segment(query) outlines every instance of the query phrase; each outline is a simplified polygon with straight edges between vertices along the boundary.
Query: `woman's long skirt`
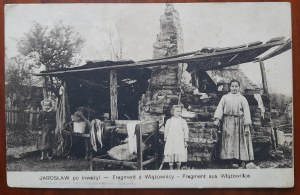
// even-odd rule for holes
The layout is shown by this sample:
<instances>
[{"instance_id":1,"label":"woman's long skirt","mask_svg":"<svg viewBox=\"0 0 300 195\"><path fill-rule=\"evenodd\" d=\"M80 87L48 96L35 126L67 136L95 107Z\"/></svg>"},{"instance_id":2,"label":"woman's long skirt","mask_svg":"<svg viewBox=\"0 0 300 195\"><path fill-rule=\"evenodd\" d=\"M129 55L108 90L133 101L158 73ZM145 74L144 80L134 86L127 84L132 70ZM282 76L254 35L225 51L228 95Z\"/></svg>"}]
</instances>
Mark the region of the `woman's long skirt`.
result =
<instances>
[{"instance_id":1,"label":"woman's long skirt","mask_svg":"<svg viewBox=\"0 0 300 195\"><path fill-rule=\"evenodd\" d=\"M250 130L248 135L245 134L245 128L249 128L249 126L244 126L243 118L237 116L225 115L224 117L222 133L222 140L220 158L223 159L236 159L246 161L254 160L252 141Z\"/></svg>"}]
</instances>

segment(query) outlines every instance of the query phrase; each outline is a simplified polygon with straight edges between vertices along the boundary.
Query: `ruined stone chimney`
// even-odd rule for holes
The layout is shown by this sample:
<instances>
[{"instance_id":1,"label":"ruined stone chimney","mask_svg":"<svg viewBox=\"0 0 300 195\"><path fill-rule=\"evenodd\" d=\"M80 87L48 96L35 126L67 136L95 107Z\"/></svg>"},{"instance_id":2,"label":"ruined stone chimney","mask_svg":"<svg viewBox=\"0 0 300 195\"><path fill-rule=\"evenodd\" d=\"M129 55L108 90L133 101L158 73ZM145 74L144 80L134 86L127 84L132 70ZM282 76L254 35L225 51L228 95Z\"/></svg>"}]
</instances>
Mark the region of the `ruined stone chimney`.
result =
<instances>
[{"instance_id":1,"label":"ruined stone chimney","mask_svg":"<svg viewBox=\"0 0 300 195\"><path fill-rule=\"evenodd\" d=\"M178 54L183 52L183 43L182 30L180 22L180 20L178 12L174 9L174 5L170 3L167 3L164 15L161 16L160 21L160 31L154 44L153 45L153 58L160 58Z\"/></svg>"},{"instance_id":2,"label":"ruined stone chimney","mask_svg":"<svg viewBox=\"0 0 300 195\"><path fill-rule=\"evenodd\" d=\"M174 5L168 2L166 5L165 13L161 16L160 21L160 31L158 35L156 40L153 45L153 58L161 58L170 56L178 54L183 52L183 38L179 15L177 11L174 9ZM178 84L178 64L169 65L164 66L160 66L153 69L151 81L151 86L155 88L156 87L160 88L164 87L165 88L172 87L176 88Z\"/></svg>"},{"instance_id":3,"label":"ruined stone chimney","mask_svg":"<svg viewBox=\"0 0 300 195\"><path fill-rule=\"evenodd\" d=\"M178 83L180 79L178 75L178 64L165 64L167 65L152 68L152 73L150 83L148 89L146 93L142 98L140 102L139 112L140 120L157 120L161 123L166 112L171 106L178 103L178 95L180 91ZM170 56L178 54L183 52L183 38L179 15L175 9L173 4L167 2L164 14L160 17L160 31L153 45L153 58L161 58Z\"/></svg>"}]
</instances>

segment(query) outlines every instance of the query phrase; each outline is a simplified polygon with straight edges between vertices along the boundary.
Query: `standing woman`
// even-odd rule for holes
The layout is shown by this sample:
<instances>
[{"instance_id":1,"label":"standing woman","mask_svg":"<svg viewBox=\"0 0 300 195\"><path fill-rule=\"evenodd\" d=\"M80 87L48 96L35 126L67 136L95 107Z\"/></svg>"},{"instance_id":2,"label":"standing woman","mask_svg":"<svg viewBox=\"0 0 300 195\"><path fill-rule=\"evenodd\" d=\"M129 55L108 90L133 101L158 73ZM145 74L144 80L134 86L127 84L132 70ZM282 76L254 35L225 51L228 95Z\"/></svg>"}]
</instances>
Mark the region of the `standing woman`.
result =
<instances>
[{"instance_id":1,"label":"standing woman","mask_svg":"<svg viewBox=\"0 0 300 195\"><path fill-rule=\"evenodd\" d=\"M220 158L226 160L239 160L242 167L245 167L245 161L249 161L254 160L252 141L250 131L251 119L249 106L247 101L245 97L240 94L240 82L236 80L232 80L230 83L230 93L222 97L215 112L214 117L214 124L219 127L222 120L222 124L221 149Z\"/></svg>"}]
</instances>

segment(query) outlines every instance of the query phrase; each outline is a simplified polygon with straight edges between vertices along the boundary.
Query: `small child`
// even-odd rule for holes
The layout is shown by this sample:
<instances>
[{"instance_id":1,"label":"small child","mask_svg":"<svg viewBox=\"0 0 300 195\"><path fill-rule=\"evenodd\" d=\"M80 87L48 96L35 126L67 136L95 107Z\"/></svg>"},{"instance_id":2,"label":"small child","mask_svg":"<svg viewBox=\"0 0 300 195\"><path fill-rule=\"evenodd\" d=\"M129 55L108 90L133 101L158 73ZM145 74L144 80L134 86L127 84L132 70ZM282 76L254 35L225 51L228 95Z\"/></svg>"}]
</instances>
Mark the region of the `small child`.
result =
<instances>
[{"instance_id":1,"label":"small child","mask_svg":"<svg viewBox=\"0 0 300 195\"><path fill-rule=\"evenodd\" d=\"M76 111L71 117L73 125L73 132L76 133L86 133L88 130L89 125L89 121L86 119L81 111Z\"/></svg>"},{"instance_id":2,"label":"small child","mask_svg":"<svg viewBox=\"0 0 300 195\"><path fill-rule=\"evenodd\" d=\"M56 125L56 114L52 107L52 101L46 99L41 102L41 103L43 110L39 115L38 120L39 128L37 146L38 149L41 150L41 159L42 161L45 157L45 153L46 154L48 159L51 159L50 153L53 148L55 134L54 136L54 133Z\"/></svg>"},{"instance_id":3,"label":"small child","mask_svg":"<svg viewBox=\"0 0 300 195\"><path fill-rule=\"evenodd\" d=\"M177 165L177 169L180 169L182 161L183 162L187 162L187 144L189 131L187 123L184 119L181 118L182 109L182 105L174 105L171 110L172 118L168 119L165 126L164 139L166 142L164 152L164 162L168 162L171 171L173 169L174 161Z\"/></svg>"}]
</instances>

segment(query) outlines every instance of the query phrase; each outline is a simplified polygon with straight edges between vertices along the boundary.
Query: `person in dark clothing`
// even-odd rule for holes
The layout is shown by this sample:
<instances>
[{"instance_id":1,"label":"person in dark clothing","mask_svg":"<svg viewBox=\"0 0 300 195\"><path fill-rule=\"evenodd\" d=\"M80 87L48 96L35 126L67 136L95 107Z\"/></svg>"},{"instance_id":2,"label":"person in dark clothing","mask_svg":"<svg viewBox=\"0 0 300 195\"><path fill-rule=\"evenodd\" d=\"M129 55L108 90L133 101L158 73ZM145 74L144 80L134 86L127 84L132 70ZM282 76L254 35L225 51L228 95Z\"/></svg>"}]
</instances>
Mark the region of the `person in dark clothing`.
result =
<instances>
[{"instance_id":1,"label":"person in dark clothing","mask_svg":"<svg viewBox=\"0 0 300 195\"><path fill-rule=\"evenodd\" d=\"M50 100L43 100L41 103L43 109L38 118L39 130L38 134L37 147L38 150L41 150L41 160L45 159L45 154L49 160L53 157L50 156L54 146L54 133L56 125L56 114L52 107L52 101Z\"/></svg>"},{"instance_id":2,"label":"person in dark clothing","mask_svg":"<svg viewBox=\"0 0 300 195\"><path fill-rule=\"evenodd\" d=\"M75 157L80 158L84 155L86 155L85 144L85 137L81 137L80 134L89 133L90 129L90 123L85 117L81 111L76 111L71 117L72 121L69 122L64 125L64 129L69 132L71 133L72 139L71 148L68 158L72 158Z\"/></svg>"}]
</instances>

